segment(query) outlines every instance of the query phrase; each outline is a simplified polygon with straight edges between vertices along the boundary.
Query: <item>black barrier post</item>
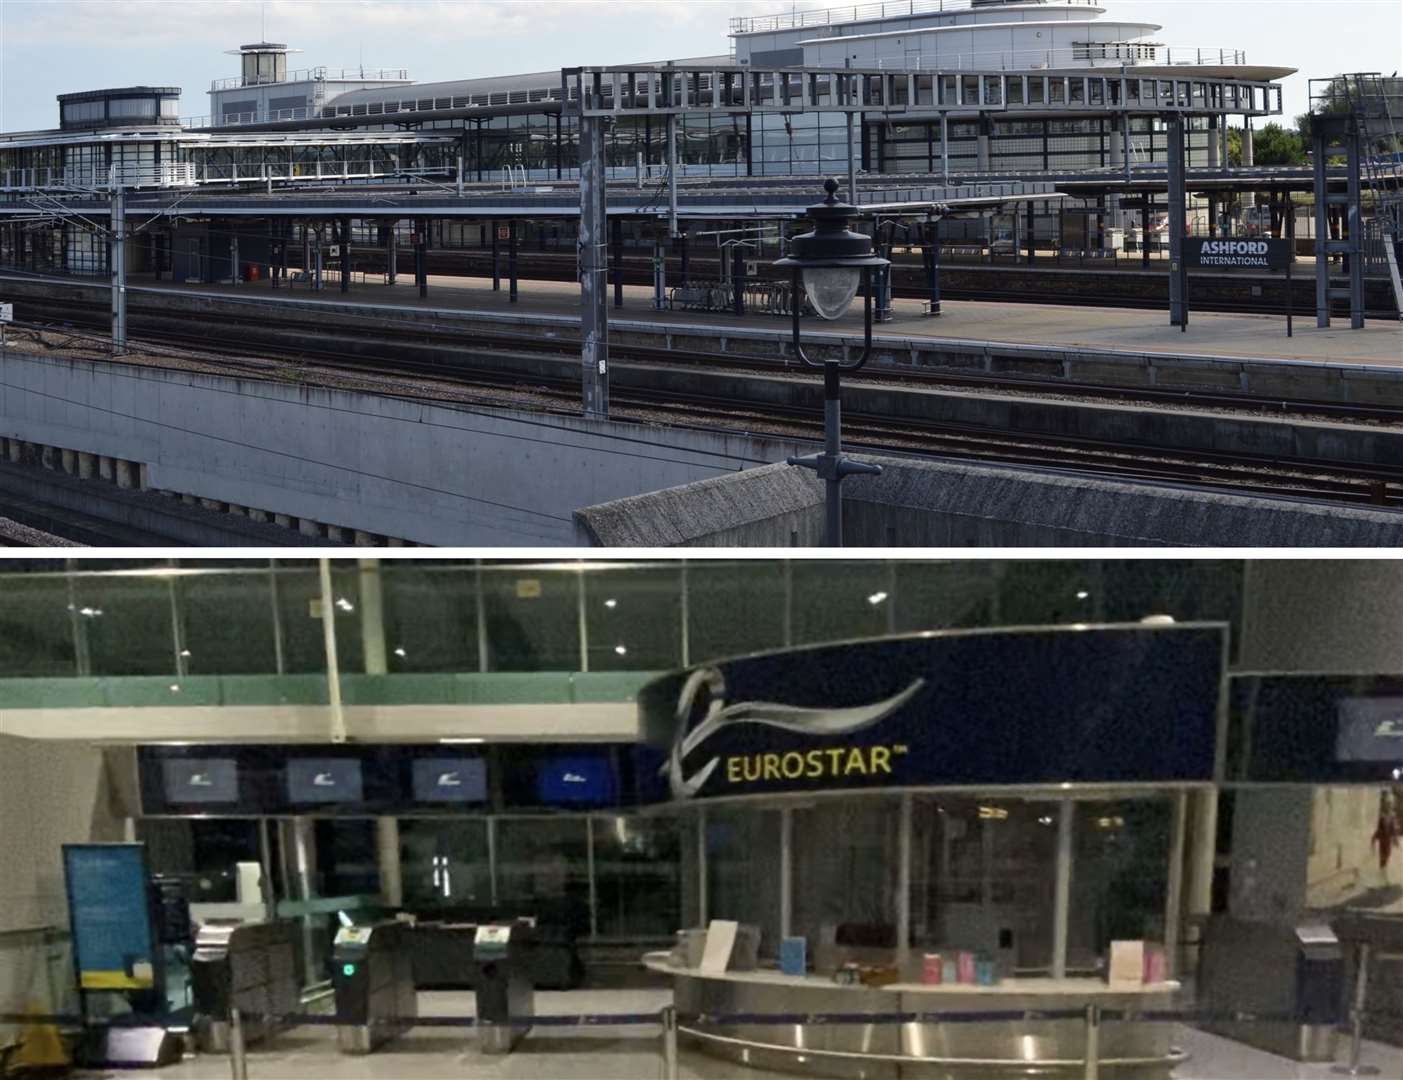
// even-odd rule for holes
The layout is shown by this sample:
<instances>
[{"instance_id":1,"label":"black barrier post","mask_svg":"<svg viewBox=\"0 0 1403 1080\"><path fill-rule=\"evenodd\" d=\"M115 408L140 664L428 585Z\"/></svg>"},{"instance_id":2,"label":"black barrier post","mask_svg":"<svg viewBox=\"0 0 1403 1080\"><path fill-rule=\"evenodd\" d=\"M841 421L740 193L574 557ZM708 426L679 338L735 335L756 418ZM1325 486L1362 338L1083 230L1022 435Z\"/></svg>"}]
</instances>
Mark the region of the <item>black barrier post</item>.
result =
<instances>
[{"instance_id":1,"label":"black barrier post","mask_svg":"<svg viewBox=\"0 0 1403 1080\"><path fill-rule=\"evenodd\" d=\"M1286 268L1286 307L1287 329L1288 338L1293 337L1293 302L1292 279L1292 271L1294 260L1294 252Z\"/></svg>"},{"instance_id":2,"label":"black barrier post","mask_svg":"<svg viewBox=\"0 0 1403 1080\"><path fill-rule=\"evenodd\" d=\"M509 303L518 303L517 239L517 224L516 219L511 219L508 224L508 260L509 282Z\"/></svg>"},{"instance_id":3,"label":"black barrier post","mask_svg":"<svg viewBox=\"0 0 1403 1080\"><path fill-rule=\"evenodd\" d=\"M499 233L497 221L493 218L490 222L491 244L490 243L492 275L492 285L493 291L500 291Z\"/></svg>"},{"instance_id":4,"label":"black barrier post","mask_svg":"<svg viewBox=\"0 0 1403 1080\"><path fill-rule=\"evenodd\" d=\"M1100 1041L1101 1010L1099 1005L1091 1004L1086 1007L1084 1055L1084 1080L1099 1080L1100 1064Z\"/></svg>"},{"instance_id":5,"label":"black barrier post","mask_svg":"<svg viewBox=\"0 0 1403 1080\"><path fill-rule=\"evenodd\" d=\"M612 272L614 291L614 306L621 309L624 301L623 286L623 221L621 217L616 217L611 221Z\"/></svg>"},{"instance_id":6,"label":"black barrier post","mask_svg":"<svg viewBox=\"0 0 1403 1080\"><path fill-rule=\"evenodd\" d=\"M675 1005L667 1005L662 1008L660 1015L662 1050L662 1080L679 1080L678 1029L677 1009Z\"/></svg>"},{"instance_id":7,"label":"black barrier post","mask_svg":"<svg viewBox=\"0 0 1403 1080\"><path fill-rule=\"evenodd\" d=\"M732 250L733 309L733 315L740 316L744 315L745 255L745 251L740 243L736 243Z\"/></svg>"},{"instance_id":8,"label":"black barrier post","mask_svg":"<svg viewBox=\"0 0 1403 1080\"><path fill-rule=\"evenodd\" d=\"M231 1080L248 1080L248 1074L244 1027L242 1021L241 1010L235 1006L230 1009L230 1050Z\"/></svg>"}]
</instances>

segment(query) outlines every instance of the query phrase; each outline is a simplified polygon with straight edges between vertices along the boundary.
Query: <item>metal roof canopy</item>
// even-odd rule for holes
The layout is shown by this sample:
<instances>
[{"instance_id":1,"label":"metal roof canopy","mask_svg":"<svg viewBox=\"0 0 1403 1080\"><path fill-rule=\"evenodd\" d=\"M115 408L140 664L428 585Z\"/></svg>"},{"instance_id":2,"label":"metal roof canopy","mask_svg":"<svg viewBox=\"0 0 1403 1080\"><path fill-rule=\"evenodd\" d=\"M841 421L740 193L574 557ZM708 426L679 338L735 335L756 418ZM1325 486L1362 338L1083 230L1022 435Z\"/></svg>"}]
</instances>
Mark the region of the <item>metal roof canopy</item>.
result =
<instances>
[{"instance_id":1,"label":"metal roof canopy","mask_svg":"<svg viewBox=\"0 0 1403 1080\"><path fill-rule=\"evenodd\" d=\"M634 65L561 69L583 117L611 117L694 112L829 112L907 114L967 111L1048 114L1093 113L1272 116L1282 113L1282 88L1273 82L1179 73L1170 78L1156 71L1140 76L1128 64L1118 69L1053 70L1018 73L1001 70L932 70L783 67ZM1042 101L1029 103L1030 85L1040 86ZM941 93L946 79L953 80L954 100ZM1016 87L1018 100L1010 103L1010 86ZM1054 89L1059 89L1060 101L1051 102Z\"/></svg>"}]
</instances>

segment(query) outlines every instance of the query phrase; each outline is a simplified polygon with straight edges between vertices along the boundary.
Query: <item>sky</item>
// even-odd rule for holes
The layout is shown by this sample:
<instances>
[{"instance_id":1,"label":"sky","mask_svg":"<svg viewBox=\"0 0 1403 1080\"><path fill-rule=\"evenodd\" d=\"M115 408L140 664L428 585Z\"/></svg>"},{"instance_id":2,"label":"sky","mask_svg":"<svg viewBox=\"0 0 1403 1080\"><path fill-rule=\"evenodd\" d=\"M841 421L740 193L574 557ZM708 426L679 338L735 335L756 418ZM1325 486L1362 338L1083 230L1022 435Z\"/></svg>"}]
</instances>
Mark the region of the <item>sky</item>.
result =
<instances>
[{"instance_id":1,"label":"sky","mask_svg":"<svg viewBox=\"0 0 1403 1080\"><path fill-rule=\"evenodd\" d=\"M422 82L725 53L730 16L832 6L783 0L0 0L0 131L34 130L57 127L56 94L134 84L181 86L183 116L206 115L210 80L238 74L238 60L223 52L265 36L303 50L288 66L407 68L410 78ZM1284 110L1287 120L1308 108L1308 79L1346 71L1395 71L1403 67L1403 5L1397 0L1103 0L1107 18L1163 24L1155 39L1174 46L1246 49L1249 61L1299 68L1301 73L1286 80Z\"/></svg>"}]
</instances>

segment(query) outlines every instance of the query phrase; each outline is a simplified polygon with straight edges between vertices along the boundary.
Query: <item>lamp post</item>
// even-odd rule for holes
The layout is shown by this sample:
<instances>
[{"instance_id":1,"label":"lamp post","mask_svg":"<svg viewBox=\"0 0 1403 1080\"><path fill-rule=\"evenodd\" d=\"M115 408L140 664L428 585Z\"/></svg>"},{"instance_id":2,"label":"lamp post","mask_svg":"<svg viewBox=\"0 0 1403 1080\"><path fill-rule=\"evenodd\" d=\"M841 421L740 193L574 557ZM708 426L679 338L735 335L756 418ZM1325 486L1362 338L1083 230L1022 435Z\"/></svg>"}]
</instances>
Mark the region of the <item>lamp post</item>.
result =
<instances>
[{"instance_id":1,"label":"lamp post","mask_svg":"<svg viewBox=\"0 0 1403 1080\"><path fill-rule=\"evenodd\" d=\"M827 196L823 202L807 208L814 230L791 239L790 254L772 264L792 270L792 337L794 352L803 365L824 371L824 450L820 453L787 459L789 464L813 469L826 483L826 511L825 546L842 547L841 482L845 476L858 474L879 475L882 468L842 457L840 437L840 373L859 370L868 360L872 344L872 271L889 266L889 261L873 254L871 238L847 228L858 209L837 200L838 181L831 178L823 183ZM857 360L844 363L835 358L815 361L808 357L801 346L800 317L804 294L821 319L835 320L847 310L863 280L865 317L864 349Z\"/></svg>"}]
</instances>

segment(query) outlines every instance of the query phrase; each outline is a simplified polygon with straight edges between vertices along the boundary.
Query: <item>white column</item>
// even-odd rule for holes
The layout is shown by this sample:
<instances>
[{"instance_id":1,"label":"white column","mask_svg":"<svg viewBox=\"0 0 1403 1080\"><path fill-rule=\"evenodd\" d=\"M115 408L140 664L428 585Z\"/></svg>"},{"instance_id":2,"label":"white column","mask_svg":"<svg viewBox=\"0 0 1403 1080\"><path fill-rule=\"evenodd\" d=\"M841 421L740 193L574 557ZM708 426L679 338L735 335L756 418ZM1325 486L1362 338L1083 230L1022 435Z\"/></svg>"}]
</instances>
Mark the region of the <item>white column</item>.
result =
<instances>
[{"instance_id":1,"label":"white column","mask_svg":"<svg viewBox=\"0 0 1403 1080\"><path fill-rule=\"evenodd\" d=\"M698 857L698 876L699 897L698 910L700 927L706 927L709 923L708 900L708 871L706 838L707 834L707 815L706 808L698 808L696 821Z\"/></svg>"},{"instance_id":2,"label":"white column","mask_svg":"<svg viewBox=\"0 0 1403 1080\"><path fill-rule=\"evenodd\" d=\"M1051 974L1054 979L1066 978L1074 816L1076 805L1072 799L1065 799L1060 803L1059 808L1054 897L1054 910L1052 970Z\"/></svg>"},{"instance_id":3,"label":"white column","mask_svg":"<svg viewBox=\"0 0 1403 1080\"><path fill-rule=\"evenodd\" d=\"M331 742L343 743L348 739L341 699L335 623L335 599L331 582L329 560L323 557L319 562L322 616L331 726Z\"/></svg>"},{"instance_id":4,"label":"white column","mask_svg":"<svg viewBox=\"0 0 1403 1080\"><path fill-rule=\"evenodd\" d=\"M1170 846L1166 898L1164 940L1167 969L1166 977L1173 980L1180 967L1178 953L1181 921L1188 803L1188 791L1178 791L1172 797Z\"/></svg>"},{"instance_id":5,"label":"white column","mask_svg":"<svg viewBox=\"0 0 1403 1080\"><path fill-rule=\"evenodd\" d=\"M793 831L792 808L786 806L781 808L779 813L780 835L780 856L779 863L780 887L780 937L784 938L791 935L792 921L792 835Z\"/></svg>"},{"instance_id":6,"label":"white column","mask_svg":"<svg viewBox=\"0 0 1403 1080\"><path fill-rule=\"evenodd\" d=\"M388 907L400 907L403 903L403 891L398 822L396 817L381 817L376 819L377 866L379 873L381 898Z\"/></svg>"},{"instance_id":7,"label":"white column","mask_svg":"<svg viewBox=\"0 0 1403 1080\"><path fill-rule=\"evenodd\" d=\"M380 560L376 559L357 559L359 571L359 590L360 624L365 670L365 674L382 675L387 673L387 658L383 609L383 597Z\"/></svg>"},{"instance_id":8,"label":"white column","mask_svg":"<svg viewBox=\"0 0 1403 1080\"><path fill-rule=\"evenodd\" d=\"M898 971L903 979L907 978L910 960L911 912L910 906L913 797L909 792L901 794L899 808L898 865L896 907L897 963Z\"/></svg>"}]
</instances>

